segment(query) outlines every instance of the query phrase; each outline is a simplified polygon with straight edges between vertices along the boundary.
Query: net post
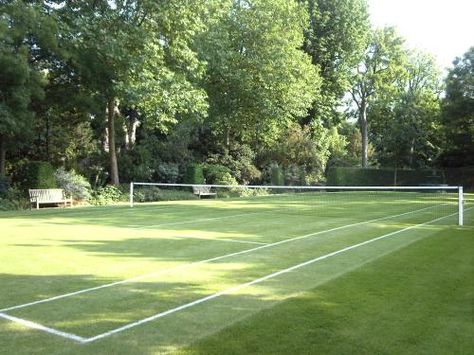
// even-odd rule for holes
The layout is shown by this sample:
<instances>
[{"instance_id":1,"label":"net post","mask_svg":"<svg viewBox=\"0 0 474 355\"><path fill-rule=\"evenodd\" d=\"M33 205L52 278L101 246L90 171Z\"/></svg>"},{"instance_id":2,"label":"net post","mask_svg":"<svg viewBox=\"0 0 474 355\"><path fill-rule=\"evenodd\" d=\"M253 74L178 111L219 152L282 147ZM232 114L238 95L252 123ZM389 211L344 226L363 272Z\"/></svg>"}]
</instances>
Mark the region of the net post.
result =
<instances>
[{"instance_id":1,"label":"net post","mask_svg":"<svg viewBox=\"0 0 474 355\"><path fill-rule=\"evenodd\" d=\"M133 198L134 188L134 184L132 181L130 184L130 207L133 207L133 201L134 203Z\"/></svg>"},{"instance_id":2,"label":"net post","mask_svg":"<svg viewBox=\"0 0 474 355\"><path fill-rule=\"evenodd\" d=\"M458 224L459 226L463 226L463 218L464 206L463 190L463 186L459 186L458 189Z\"/></svg>"}]
</instances>

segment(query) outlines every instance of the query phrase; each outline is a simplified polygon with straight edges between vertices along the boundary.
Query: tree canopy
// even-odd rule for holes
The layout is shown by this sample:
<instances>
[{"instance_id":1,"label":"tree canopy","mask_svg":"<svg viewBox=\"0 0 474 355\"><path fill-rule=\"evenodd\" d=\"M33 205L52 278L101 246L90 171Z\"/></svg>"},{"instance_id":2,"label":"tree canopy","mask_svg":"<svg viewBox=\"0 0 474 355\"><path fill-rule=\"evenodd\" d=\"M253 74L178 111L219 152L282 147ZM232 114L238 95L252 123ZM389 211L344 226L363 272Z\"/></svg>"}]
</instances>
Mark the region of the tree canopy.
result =
<instances>
[{"instance_id":1,"label":"tree canopy","mask_svg":"<svg viewBox=\"0 0 474 355\"><path fill-rule=\"evenodd\" d=\"M0 1L0 175L7 175L15 183L21 183L21 171L32 161L46 161L59 168L74 169L86 177L93 186L139 180L183 182L190 167L201 165L205 176L214 181L265 183L277 175L290 184L323 183L328 166L419 168L474 165L473 67L474 47L454 62L443 84L442 74L431 57L425 53L409 48L394 28L374 28L370 24L365 0L223 0L41 1Z\"/></svg>"}]
</instances>

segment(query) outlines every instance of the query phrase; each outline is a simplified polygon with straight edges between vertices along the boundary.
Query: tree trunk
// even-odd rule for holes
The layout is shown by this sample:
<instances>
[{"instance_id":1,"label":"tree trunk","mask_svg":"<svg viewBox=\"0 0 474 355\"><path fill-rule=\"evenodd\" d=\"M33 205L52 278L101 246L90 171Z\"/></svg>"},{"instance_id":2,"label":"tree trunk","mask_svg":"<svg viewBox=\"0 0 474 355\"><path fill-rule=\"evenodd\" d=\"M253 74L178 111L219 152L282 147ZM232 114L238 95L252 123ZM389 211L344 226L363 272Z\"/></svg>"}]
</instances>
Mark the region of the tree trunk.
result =
<instances>
[{"instance_id":1,"label":"tree trunk","mask_svg":"<svg viewBox=\"0 0 474 355\"><path fill-rule=\"evenodd\" d=\"M0 176L5 176L6 172L5 165L6 167L6 137L4 134L0 134Z\"/></svg>"},{"instance_id":2,"label":"tree trunk","mask_svg":"<svg viewBox=\"0 0 474 355\"><path fill-rule=\"evenodd\" d=\"M368 164L368 133L367 110L367 106L365 102L361 102L361 106L359 109L359 123L362 141L361 162L361 164L363 168L367 168Z\"/></svg>"},{"instance_id":3,"label":"tree trunk","mask_svg":"<svg viewBox=\"0 0 474 355\"><path fill-rule=\"evenodd\" d=\"M115 117L116 101L114 98L110 98L107 104L107 112L108 134L109 155L110 171L110 180L111 184L115 185L119 185L119 178L117 158L116 152L115 135Z\"/></svg>"}]
</instances>

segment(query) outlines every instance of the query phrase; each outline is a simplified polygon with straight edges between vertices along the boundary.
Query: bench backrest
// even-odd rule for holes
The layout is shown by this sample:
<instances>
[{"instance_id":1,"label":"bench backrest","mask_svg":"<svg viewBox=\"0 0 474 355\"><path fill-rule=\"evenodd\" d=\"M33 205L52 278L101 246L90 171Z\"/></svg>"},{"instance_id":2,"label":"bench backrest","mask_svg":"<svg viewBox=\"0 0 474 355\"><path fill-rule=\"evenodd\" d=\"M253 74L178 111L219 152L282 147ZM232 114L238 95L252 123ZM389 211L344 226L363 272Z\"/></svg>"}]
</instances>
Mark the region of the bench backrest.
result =
<instances>
[{"instance_id":1,"label":"bench backrest","mask_svg":"<svg viewBox=\"0 0 474 355\"><path fill-rule=\"evenodd\" d=\"M29 193L30 200L35 201L61 201L65 199L64 193L63 189L31 189L30 188Z\"/></svg>"},{"instance_id":2,"label":"bench backrest","mask_svg":"<svg viewBox=\"0 0 474 355\"><path fill-rule=\"evenodd\" d=\"M211 188L208 186L193 186L193 193L196 194L201 194L210 193Z\"/></svg>"}]
</instances>

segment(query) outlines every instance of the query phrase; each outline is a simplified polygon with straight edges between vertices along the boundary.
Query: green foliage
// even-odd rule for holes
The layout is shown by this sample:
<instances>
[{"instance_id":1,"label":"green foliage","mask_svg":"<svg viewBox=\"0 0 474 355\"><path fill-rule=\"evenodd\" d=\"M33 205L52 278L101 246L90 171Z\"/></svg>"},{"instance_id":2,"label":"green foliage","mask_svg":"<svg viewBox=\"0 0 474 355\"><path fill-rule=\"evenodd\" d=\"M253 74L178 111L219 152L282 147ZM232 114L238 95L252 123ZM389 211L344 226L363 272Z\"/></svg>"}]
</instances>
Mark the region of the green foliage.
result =
<instances>
[{"instance_id":1,"label":"green foliage","mask_svg":"<svg viewBox=\"0 0 474 355\"><path fill-rule=\"evenodd\" d=\"M240 188L232 190L238 193L239 197L253 197L266 196L270 195L270 191L268 189L264 188Z\"/></svg>"},{"instance_id":2,"label":"green foliage","mask_svg":"<svg viewBox=\"0 0 474 355\"><path fill-rule=\"evenodd\" d=\"M4 176L0 175L0 198L1 198L5 197L10 187L10 179L6 176Z\"/></svg>"},{"instance_id":3,"label":"green foliage","mask_svg":"<svg viewBox=\"0 0 474 355\"><path fill-rule=\"evenodd\" d=\"M216 19L212 23L200 42L201 54L208 64L207 76L204 84L209 98L209 122L218 137L229 146L233 140L251 144L257 142L272 142L285 125L304 115L317 94L320 79L310 57L300 50L303 43L303 30L306 25L306 10L293 1L281 0L233 1L227 0L220 3L220 10Z\"/></svg>"},{"instance_id":4,"label":"green foliage","mask_svg":"<svg viewBox=\"0 0 474 355\"><path fill-rule=\"evenodd\" d=\"M127 194L123 193L118 187L111 185L106 185L105 187L101 187L95 190L93 190L89 199L88 202L93 205L106 205L115 203L119 202L123 202L128 200Z\"/></svg>"},{"instance_id":5,"label":"green foliage","mask_svg":"<svg viewBox=\"0 0 474 355\"><path fill-rule=\"evenodd\" d=\"M146 145L138 144L130 150L125 152L119 156L119 172L123 181L151 181L154 175L157 162L155 158L153 157L152 152Z\"/></svg>"},{"instance_id":6,"label":"green foliage","mask_svg":"<svg viewBox=\"0 0 474 355\"><path fill-rule=\"evenodd\" d=\"M94 187L105 185L106 181L118 182L118 174L126 181L204 182L201 172L188 172L188 165L198 162L212 166L204 174L208 182L232 184L271 183L270 163L278 163L285 184L322 184L328 166L355 166L360 159L366 165L416 168L433 166L437 162L447 166L474 165L472 79L473 48L456 61L448 76L446 94L440 114L439 75L429 57L405 50L402 39L393 28L370 30L366 0L228 0L102 1L86 0L69 2L3 1L0 19L0 139L8 150L6 170L25 187L51 186L50 181L33 181L20 169L24 161L47 161L85 174ZM341 110L349 87L353 101L347 113ZM338 123L349 114L357 118L357 125ZM118 173L106 166L116 166L108 156L118 156ZM87 200L86 185L76 180L85 190L75 193ZM106 140L107 119L115 124ZM278 174L272 178L280 185L282 178Z\"/></svg>"},{"instance_id":7,"label":"green foliage","mask_svg":"<svg viewBox=\"0 0 474 355\"><path fill-rule=\"evenodd\" d=\"M159 181L161 182L172 183L176 183L179 177L179 168L178 164L174 163L161 163L158 167L157 173Z\"/></svg>"},{"instance_id":8,"label":"green foliage","mask_svg":"<svg viewBox=\"0 0 474 355\"><path fill-rule=\"evenodd\" d=\"M342 118L337 109L341 104L341 100L351 85L350 78L350 73L360 61L367 43L370 32L370 27L367 4L365 0L299 0L307 9L309 14L308 23L305 30L304 50L311 56L313 65L318 66L322 77L321 92L313 104L310 120L322 121L331 126Z\"/></svg>"},{"instance_id":9,"label":"green foliage","mask_svg":"<svg viewBox=\"0 0 474 355\"><path fill-rule=\"evenodd\" d=\"M449 71L446 81L446 95L443 101L443 128L445 132L445 148L446 152L441 160L445 166L474 166L474 47L471 47L461 58L457 58L454 62L454 66Z\"/></svg>"},{"instance_id":10,"label":"green foliage","mask_svg":"<svg viewBox=\"0 0 474 355\"><path fill-rule=\"evenodd\" d=\"M28 198L26 198L24 191L16 186L12 186L2 195L0 195L0 211L15 210L19 210L26 209L30 207L30 202Z\"/></svg>"},{"instance_id":11,"label":"green foliage","mask_svg":"<svg viewBox=\"0 0 474 355\"><path fill-rule=\"evenodd\" d=\"M439 169L419 169L415 170L409 169L402 169L386 168L380 169L348 168L332 167L328 169L327 180L327 184L333 186L355 186L359 185L364 186L411 186L433 184L449 184L455 182L451 179L447 179L447 172Z\"/></svg>"},{"instance_id":12,"label":"green foliage","mask_svg":"<svg viewBox=\"0 0 474 355\"><path fill-rule=\"evenodd\" d=\"M52 165L48 162L38 161L32 161L26 163L17 174L17 182L25 189L44 189L53 188L57 187L56 182L55 175L55 170Z\"/></svg>"},{"instance_id":13,"label":"green foliage","mask_svg":"<svg viewBox=\"0 0 474 355\"><path fill-rule=\"evenodd\" d=\"M284 185L285 182L284 171L282 167L278 166L278 164L272 164L269 166L270 180L270 184L274 186L280 186Z\"/></svg>"},{"instance_id":14,"label":"green foliage","mask_svg":"<svg viewBox=\"0 0 474 355\"><path fill-rule=\"evenodd\" d=\"M321 123L313 122L313 124L302 127L298 124L294 124L288 127L283 133L275 145L268 149L266 160L277 164L286 171L286 179L288 183L295 184L316 184L324 181L324 175L328 161L332 151L337 151L346 145L344 138L339 135L336 128L327 129ZM281 181L278 179L270 179L273 181Z\"/></svg>"},{"instance_id":15,"label":"green foliage","mask_svg":"<svg viewBox=\"0 0 474 355\"><path fill-rule=\"evenodd\" d=\"M45 85L42 58L47 58L50 50L56 47L55 38L56 30L54 21L42 12L41 5L19 1L13 1L2 5L2 14L0 21L0 134L12 137L32 127L30 123L34 116L30 105L32 100L44 98L43 86Z\"/></svg>"},{"instance_id":16,"label":"green foliage","mask_svg":"<svg viewBox=\"0 0 474 355\"><path fill-rule=\"evenodd\" d=\"M333 167L329 169L327 176L327 184L330 186L355 186L359 185L374 186L393 185L394 179L393 170L387 169L381 169L383 170L375 169L353 168L341 168Z\"/></svg>"},{"instance_id":17,"label":"green foliage","mask_svg":"<svg viewBox=\"0 0 474 355\"><path fill-rule=\"evenodd\" d=\"M199 164L190 164L187 168L185 178L185 183L190 184L204 184L205 180L203 171L203 167Z\"/></svg>"},{"instance_id":18,"label":"green foliage","mask_svg":"<svg viewBox=\"0 0 474 355\"><path fill-rule=\"evenodd\" d=\"M139 202L152 202L163 201L186 200L190 200L199 199L196 195L189 191L183 190L173 190L161 189L157 187L152 186L150 187L139 187L134 190L134 201Z\"/></svg>"},{"instance_id":19,"label":"green foliage","mask_svg":"<svg viewBox=\"0 0 474 355\"><path fill-rule=\"evenodd\" d=\"M290 164L284 171L284 177L285 185L304 185L305 183L306 172L304 167L293 164Z\"/></svg>"},{"instance_id":20,"label":"green foliage","mask_svg":"<svg viewBox=\"0 0 474 355\"><path fill-rule=\"evenodd\" d=\"M57 169L55 173L55 177L57 186L65 190L66 195L71 196L74 200L81 201L85 201L90 199L91 195L91 186L85 177L78 174L73 170L67 171L62 167Z\"/></svg>"},{"instance_id":21,"label":"green foliage","mask_svg":"<svg viewBox=\"0 0 474 355\"><path fill-rule=\"evenodd\" d=\"M203 170L204 174L206 183L210 184L225 185L237 185L238 183L236 179L232 175L230 169L225 166L217 164L203 164Z\"/></svg>"},{"instance_id":22,"label":"green foliage","mask_svg":"<svg viewBox=\"0 0 474 355\"><path fill-rule=\"evenodd\" d=\"M404 66L409 75L399 77L394 83L395 89L383 95L376 95L369 110L371 125L371 139L374 147L377 161L384 166L394 166L400 168L420 168L431 166L438 156L441 150L440 117L440 104L439 95L441 91L440 79L441 75L432 57L421 52L412 51L407 53L407 60Z\"/></svg>"},{"instance_id":23,"label":"green foliage","mask_svg":"<svg viewBox=\"0 0 474 355\"><path fill-rule=\"evenodd\" d=\"M404 40L397 33L393 27L387 27L386 28L373 30L362 60L353 74L351 78L352 86L350 92L355 109L354 115L357 119L361 134L362 141L361 164L364 168L368 166L369 126L371 119L368 114L369 109L373 100L377 97L381 97L388 96L397 89L395 82L399 78L408 75L403 65L406 59L406 53L403 47Z\"/></svg>"},{"instance_id":24,"label":"green foliage","mask_svg":"<svg viewBox=\"0 0 474 355\"><path fill-rule=\"evenodd\" d=\"M219 147L220 152L215 154L210 154L206 160L207 163L220 165L226 167L234 178L242 184L248 184L259 180L262 174L254 164L254 162L256 155L249 145L236 143L232 144L231 148L223 147Z\"/></svg>"}]
</instances>

